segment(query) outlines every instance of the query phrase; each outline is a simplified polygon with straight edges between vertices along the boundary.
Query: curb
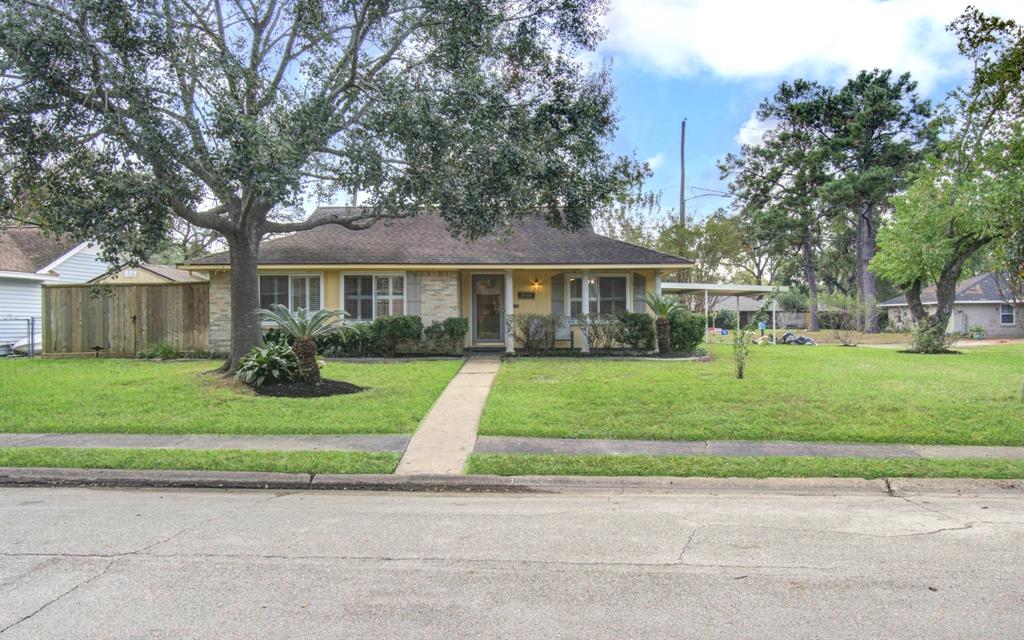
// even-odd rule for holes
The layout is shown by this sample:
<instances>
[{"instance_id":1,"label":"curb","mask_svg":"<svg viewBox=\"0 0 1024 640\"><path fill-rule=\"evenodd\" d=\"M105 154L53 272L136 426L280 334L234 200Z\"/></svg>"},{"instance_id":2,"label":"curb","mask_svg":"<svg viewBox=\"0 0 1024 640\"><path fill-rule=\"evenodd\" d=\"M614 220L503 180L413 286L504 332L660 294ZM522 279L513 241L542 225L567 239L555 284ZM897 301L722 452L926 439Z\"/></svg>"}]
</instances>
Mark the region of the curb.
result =
<instances>
[{"instance_id":1,"label":"curb","mask_svg":"<svg viewBox=\"0 0 1024 640\"><path fill-rule=\"evenodd\" d=\"M769 495L905 495L928 494L977 495L1024 495L1024 480L936 479L782 478L632 477L444 475L303 474L252 472L5 467L0 469L0 486L85 486L108 487L310 490L434 492L518 493L557 494L579 492L715 494L722 493L755 493Z\"/></svg>"}]
</instances>

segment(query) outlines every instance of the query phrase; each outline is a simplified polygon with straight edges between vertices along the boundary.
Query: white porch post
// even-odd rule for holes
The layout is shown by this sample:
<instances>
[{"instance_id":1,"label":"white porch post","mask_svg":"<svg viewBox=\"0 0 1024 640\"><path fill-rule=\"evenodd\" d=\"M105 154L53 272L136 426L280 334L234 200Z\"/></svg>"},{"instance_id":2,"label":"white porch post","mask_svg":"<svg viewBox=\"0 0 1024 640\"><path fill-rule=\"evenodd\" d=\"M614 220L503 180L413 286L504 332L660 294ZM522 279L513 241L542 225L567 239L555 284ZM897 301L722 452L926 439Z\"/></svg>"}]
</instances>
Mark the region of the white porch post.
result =
<instances>
[{"instance_id":1,"label":"white porch post","mask_svg":"<svg viewBox=\"0 0 1024 640\"><path fill-rule=\"evenodd\" d=\"M590 349L587 321L589 321L590 296L589 289L589 271L583 270L581 274L582 314L583 315L581 329L581 351L584 353L589 353Z\"/></svg>"},{"instance_id":2,"label":"white porch post","mask_svg":"<svg viewBox=\"0 0 1024 640\"><path fill-rule=\"evenodd\" d=\"M708 295L708 291L705 287L704 292L704 305L705 327L705 340L709 339L708 338L709 320L709 310L708 306L709 302Z\"/></svg>"},{"instance_id":3,"label":"white porch post","mask_svg":"<svg viewBox=\"0 0 1024 640\"><path fill-rule=\"evenodd\" d=\"M738 294L736 297L736 332L739 333L741 326L740 313L741 315L740 306L740 297Z\"/></svg>"},{"instance_id":4,"label":"white porch post","mask_svg":"<svg viewBox=\"0 0 1024 640\"><path fill-rule=\"evenodd\" d=\"M661 296L662 294L662 276L661 271L654 271L654 291L656 295Z\"/></svg>"},{"instance_id":5,"label":"white porch post","mask_svg":"<svg viewBox=\"0 0 1024 640\"><path fill-rule=\"evenodd\" d=\"M773 344L777 343L776 328L776 301L773 297L772 304L772 342Z\"/></svg>"},{"instance_id":6,"label":"white porch post","mask_svg":"<svg viewBox=\"0 0 1024 640\"><path fill-rule=\"evenodd\" d=\"M514 354L514 349L515 333L513 323L510 321L513 314L513 272L510 270L506 270L504 276L505 276L504 293L504 308L503 319L505 350L507 354Z\"/></svg>"}]
</instances>

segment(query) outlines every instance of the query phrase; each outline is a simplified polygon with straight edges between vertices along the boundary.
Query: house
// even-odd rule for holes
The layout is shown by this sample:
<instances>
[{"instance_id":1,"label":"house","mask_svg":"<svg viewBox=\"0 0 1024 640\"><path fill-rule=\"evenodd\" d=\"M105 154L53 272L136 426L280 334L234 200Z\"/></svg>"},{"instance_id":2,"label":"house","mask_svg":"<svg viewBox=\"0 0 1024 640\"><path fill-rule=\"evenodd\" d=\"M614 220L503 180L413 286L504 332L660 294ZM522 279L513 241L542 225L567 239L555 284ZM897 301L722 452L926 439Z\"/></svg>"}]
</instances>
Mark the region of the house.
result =
<instances>
[{"instance_id":1,"label":"house","mask_svg":"<svg viewBox=\"0 0 1024 640\"><path fill-rule=\"evenodd\" d=\"M93 283L112 284L148 284L194 282L203 282L207 280L203 276L186 270L159 264L143 263L136 266L127 266L110 271L89 281Z\"/></svg>"},{"instance_id":2,"label":"house","mask_svg":"<svg viewBox=\"0 0 1024 640\"><path fill-rule=\"evenodd\" d=\"M81 283L86 282L108 271L111 267L99 257L99 249L95 246L46 235L37 227L30 226L0 228L0 344L8 344L27 339L29 332L29 320L35 320L33 332L40 331L42 296L41 286L45 283Z\"/></svg>"},{"instance_id":3,"label":"house","mask_svg":"<svg viewBox=\"0 0 1024 640\"><path fill-rule=\"evenodd\" d=\"M328 225L263 242L259 255L259 294L262 308L276 303L296 308L345 310L349 321L367 322L382 316L408 314L421 316L425 325L451 317L466 317L470 326L466 347L513 347L513 338L506 333L507 314L553 314L566 319L558 325L556 347L584 346L578 324L571 319L588 310L592 314L612 314L627 311L648 311L642 299L645 292L660 291L660 273L690 268L692 261L599 235L589 229L574 233L552 227L538 217L512 224L508 230L471 242L453 238L442 219L430 214L410 218L378 223L366 230L352 231L338 225ZM229 253L223 252L197 259L185 268L210 273L210 349L227 350L230 340ZM314 215L336 212L338 208L320 208Z\"/></svg>"},{"instance_id":4,"label":"house","mask_svg":"<svg viewBox=\"0 0 1024 640\"><path fill-rule=\"evenodd\" d=\"M947 332L969 333L972 326L981 326L988 337L1024 337L1024 306L1012 302L1009 298L1009 290L1005 275L989 272L958 282L956 286L955 301ZM910 327L913 323L905 295L880 303L880 307L888 309L890 323L894 326ZM921 301L929 311L933 313L937 301L935 286L922 290Z\"/></svg>"}]
</instances>

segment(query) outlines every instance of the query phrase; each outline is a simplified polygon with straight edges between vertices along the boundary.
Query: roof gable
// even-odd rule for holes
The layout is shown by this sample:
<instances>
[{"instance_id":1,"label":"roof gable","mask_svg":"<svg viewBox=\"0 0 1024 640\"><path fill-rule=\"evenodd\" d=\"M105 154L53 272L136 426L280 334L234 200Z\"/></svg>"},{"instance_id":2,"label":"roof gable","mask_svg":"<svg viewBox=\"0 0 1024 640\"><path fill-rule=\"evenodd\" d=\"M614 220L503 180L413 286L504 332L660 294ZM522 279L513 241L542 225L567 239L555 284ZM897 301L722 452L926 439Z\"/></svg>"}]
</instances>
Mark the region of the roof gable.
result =
<instances>
[{"instance_id":1,"label":"roof gable","mask_svg":"<svg viewBox=\"0 0 1024 640\"><path fill-rule=\"evenodd\" d=\"M50 265L82 244L78 242L57 237L43 235L40 228L32 226L0 228L0 271L35 273Z\"/></svg>"},{"instance_id":2,"label":"roof gable","mask_svg":"<svg viewBox=\"0 0 1024 640\"><path fill-rule=\"evenodd\" d=\"M1006 301L1002 292L1008 288L1005 275L994 272L988 272L958 282L956 286L955 303L999 302ZM921 290L921 302L926 305L937 303L936 287L933 285ZM880 306L904 306L908 304L905 294L880 303Z\"/></svg>"},{"instance_id":3,"label":"roof gable","mask_svg":"<svg viewBox=\"0 0 1024 640\"><path fill-rule=\"evenodd\" d=\"M692 261L600 235L589 229L573 232L555 228L539 217L529 218L513 223L506 229L473 242L453 238L444 220L434 215L421 215L411 218L382 221L365 230L352 231L339 225L326 225L264 242L260 248L259 263L264 265L311 264L375 265L394 264L482 265L513 264L551 265L574 264L668 264L689 265ZM191 265L225 265L229 263L227 251L196 259ZM321 208L314 215L338 210Z\"/></svg>"}]
</instances>

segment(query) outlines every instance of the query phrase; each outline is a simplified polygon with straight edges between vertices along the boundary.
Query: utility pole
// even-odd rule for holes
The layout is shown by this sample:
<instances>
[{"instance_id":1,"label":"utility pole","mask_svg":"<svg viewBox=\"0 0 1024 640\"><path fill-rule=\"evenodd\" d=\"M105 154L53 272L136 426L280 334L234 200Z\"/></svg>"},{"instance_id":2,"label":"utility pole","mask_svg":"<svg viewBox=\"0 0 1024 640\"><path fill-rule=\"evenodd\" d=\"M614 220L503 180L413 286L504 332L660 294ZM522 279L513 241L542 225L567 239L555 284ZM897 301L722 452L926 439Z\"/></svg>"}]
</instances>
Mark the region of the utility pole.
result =
<instances>
[{"instance_id":1,"label":"utility pole","mask_svg":"<svg viewBox=\"0 0 1024 640\"><path fill-rule=\"evenodd\" d=\"M680 230L684 230L686 226L685 193L685 143L686 119L684 118L681 123L680 150L680 178L679 201L679 220Z\"/></svg>"}]
</instances>

